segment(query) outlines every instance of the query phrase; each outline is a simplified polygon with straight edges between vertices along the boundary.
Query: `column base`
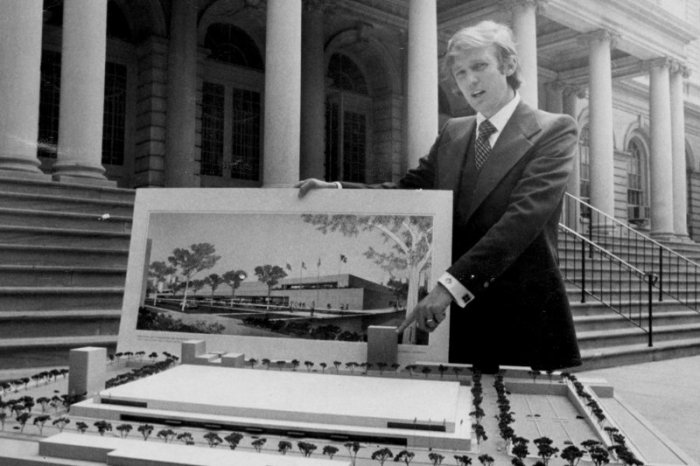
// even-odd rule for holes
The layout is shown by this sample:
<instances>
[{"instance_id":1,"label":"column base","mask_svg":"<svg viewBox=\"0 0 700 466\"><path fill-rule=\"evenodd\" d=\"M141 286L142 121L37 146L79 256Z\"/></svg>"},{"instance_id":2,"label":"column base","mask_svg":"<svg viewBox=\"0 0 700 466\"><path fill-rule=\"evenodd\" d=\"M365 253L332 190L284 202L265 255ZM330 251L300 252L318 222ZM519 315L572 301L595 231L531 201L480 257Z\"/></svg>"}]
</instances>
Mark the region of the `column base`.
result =
<instances>
[{"instance_id":1,"label":"column base","mask_svg":"<svg viewBox=\"0 0 700 466\"><path fill-rule=\"evenodd\" d=\"M22 174L44 176L44 174L39 167L40 163L38 159L27 158L18 156L0 156L0 173L10 173L19 177Z\"/></svg>"},{"instance_id":2,"label":"column base","mask_svg":"<svg viewBox=\"0 0 700 466\"><path fill-rule=\"evenodd\" d=\"M650 237L657 241L664 242L670 242L675 241L677 240L677 236L673 233L669 232L651 232Z\"/></svg>"},{"instance_id":3,"label":"column base","mask_svg":"<svg viewBox=\"0 0 700 466\"><path fill-rule=\"evenodd\" d=\"M117 187L117 182L115 181L104 178L96 178L81 176L70 175L54 174L52 177L53 181L69 184L74 184L79 185L101 187Z\"/></svg>"},{"instance_id":4,"label":"column base","mask_svg":"<svg viewBox=\"0 0 700 466\"><path fill-rule=\"evenodd\" d=\"M0 179L26 180L27 181L51 181L51 176L40 171L35 172L33 171L26 171L22 170L8 169L0 167Z\"/></svg>"}]
</instances>

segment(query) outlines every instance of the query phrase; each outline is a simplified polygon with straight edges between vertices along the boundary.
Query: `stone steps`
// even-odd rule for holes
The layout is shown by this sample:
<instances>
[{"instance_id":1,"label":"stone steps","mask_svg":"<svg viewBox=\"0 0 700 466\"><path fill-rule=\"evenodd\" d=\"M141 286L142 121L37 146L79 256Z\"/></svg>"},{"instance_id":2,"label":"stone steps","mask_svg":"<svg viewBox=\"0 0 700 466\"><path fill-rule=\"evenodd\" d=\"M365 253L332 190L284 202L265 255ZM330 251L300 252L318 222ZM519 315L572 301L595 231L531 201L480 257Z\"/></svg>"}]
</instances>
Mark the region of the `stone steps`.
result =
<instances>
[{"instance_id":1,"label":"stone steps","mask_svg":"<svg viewBox=\"0 0 700 466\"><path fill-rule=\"evenodd\" d=\"M653 347L649 347L645 342L623 345L586 349L581 350L583 365L575 368L575 371L582 371L650 362L696 355L700 354L700 338L680 338L672 340L655 342Z\"/></svg>"},{"instance_id":2,"label":"stone steps","mask_svg":"<svg viewBox=\"0 0 700 466\"><path fill-rule=\"evenodd\" d=\"M41 181L13 178L0 174L0 365L2 369L59 365L67 364L68 349L81 346L106 346L113 349L116 343L123 296L135 191L61 182Z\"/></svg>"}]
</instances>

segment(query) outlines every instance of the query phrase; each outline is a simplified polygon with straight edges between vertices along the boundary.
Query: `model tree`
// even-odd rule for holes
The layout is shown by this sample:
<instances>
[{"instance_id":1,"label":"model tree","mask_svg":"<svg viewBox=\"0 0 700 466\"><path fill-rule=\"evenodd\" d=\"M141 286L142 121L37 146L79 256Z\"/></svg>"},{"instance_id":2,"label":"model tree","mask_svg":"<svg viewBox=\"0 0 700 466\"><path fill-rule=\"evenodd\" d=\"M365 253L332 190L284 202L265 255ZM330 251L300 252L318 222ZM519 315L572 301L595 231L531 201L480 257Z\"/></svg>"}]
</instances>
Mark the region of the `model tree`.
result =
<instances>
[{"instance_id":1,"label":"model tree","mask_svg":"<svg viewBox=\"0 0 700 466\"><path fill-rule=\"evenodd\" d=\"M70 423L70 419L66 417L62 416L52 421L52 425L53 425L58 428L59 432L63 432L66 426Z\"/></svg>"},{"instance_id":2,"label":"model tree","mask_svg":"<svg viewBox=\"0 0 700 466\"><path fill-rule=\"evenodd\" d=\"M243 438L242 434L238 432L233 432L230 434L223 438L228 444L230 449L232 450L236 449L240 442Z\"/></svg>"},{"instance_id":3,"label":"model tree","mask_svg":"<svg viewBox=\"0 0 700 466\"><path fill-rule=\"evenodd\" d=\"M552 446L553 440L547 437L539 437L541 438L534 439L533 442L537 447L538 451L538 455L546 466L553 455L557 453L560 450L557 448Z\"/></svg>"},{"instance_id":4,"label":"model tree","mask_svg":"<svg viewBox=\"0 0 700 466\"><path fill-rule=\"evenodd\" d=\"M454 455L454 458L457 463L458 466L468 466L472 464L472 460L469 456L465 455Z\"/></svg>"},{"instance_id":5,"label":"model tree","mask_svg":"<svg viewBox=\"0 0 700 466\"><path fill-rule=\"evenodd\" d=\"M38 427L40 436L43 436L43 430L45 423L51 419L50 415L43 414L35 417L33 421L33 424Z\"/></svg>"},{"instance_id":6,"label":"model tree","mask_svg":"<svg viewBox=\"0 0 700 466\"><path fill-rule=\"evenodd\" d=\"M304 364L306 367L308 372L310 372L312 369L314 365L314 362L308 360L304 362Z\"/></svg>"},{"instance_id":7,"label":"model tree","mask_svg":"<svg viewBox=\"0 0 700 466\"><path fill-rule=\"evenodd\" d=\"M149 424L143 424L143 425L138 426L137 431L142 434L144 441L147 441L154 429L154 426Z\"/></svg>"},{"instance_id":8,"label":"model tree","mask_svg":"<svg viewBox=\"0 0 700 466\"><path fill-rule=\"evenodd\" d=\"M162 439L165 443L169 443L176 435L177 434L173 430L168 428L169 429L162 429L157 433L157 437Z\"/></svg>"},{"instance_id":9,"label":"model tree","mask_svg":"<svg viewBox=\"0 0 700 466\"><path fill-rule=\"evenodd\" d=\"M330 459L333 459L334 455L338 452L338 448L332 445L325 445L322 451L322 454L325 455L329 456Z\"/></svg>"},{"instance_id":10,"label":"model tree","mask_svg":"<svg viewBox=\"0 0 700 466\"><path fill-rule=\"evenodd\" d=\"M515 457L512 461L513 466L524 466L524 460L529 453L528 445L529 441L528 439L522 437L514 436L512 439L512 447L511 452Z\"/></svg>"},{"instance_id":11,"label":"model tree","mask_svg":"<svg viewBox=\"0 0 700 466\"><path fill-rule=\"evenodd\" d=\"M194 445L194 439L191 433L189 432L182 432L177 434L176 438L177 440L182 442L187 445Z\"/></svg>"},{"instance_id":12,"label":"model tree","mask_svg":"<svg viewBox=\"0 0 700 466\"><path fill-rule=\"evenodd\" d=\"M436 452L429 452L428 457L431 462L433 466L438 466L441 464L444 459L444 455L441 454Z\"/></svg>"},{"instance_id":13,"label":"model tree","mask_svg":"<svg viewBox=\"0 0 700 466\"><path fill-rule=\"evenodd\" d=\"M335 360L337 361L333 361L333 364L336 370L336 373L339 373L339 369L343 362Z\"/></svg>"},{"instance_id":14,"label":"model tree","mask_svg":"<svg viewBox=\"0 0 700 466\"><path fill-rule=\"evenodd\" d=\"M278 284L280 280L287 276L287 274L283 268L277 265L266 264L264 265L255 267L254 272L260 282L264 283L267 287L268 291L267 296L267 303L269 308L272 287Z\"/></svg>"},{"instance_id":15,"label":"model tree","mask_svg":"<svg viewBox=\"0 0 700 466\"><path fill-rule=\"evenodd\" d=\"M126 438L133 428L133 426L129 424L118 424L115 429L119 432L121 438Z\"/></svg>"},{"instance_id":16,"label":"model tree","mask_svg":"<svg viewBox=\"0 0 700 466\"><path fill-rule=\"evenodd\" d=\"M385 447L372 452L371 459L378 461L381 466L389 459L393 458L393 452L389 448Z\"/></svg>"},{"instance_id":17,"label":"model tree","mask_svg":"<svg viewBox=\"0 0 700 466\"><path fill-rule=\"evenodd\" d=\"M307 442L301 441L297 443L297 448L301 451L305 458L306 457L310 457L313 452L317 449L317 445Z\"/></svg>"},{"instance_id":18,"label":"model tree","mask_svg":"<svg viewBox=\"0 0 700 466\"><path fill-rule=\"evenodd\" d=\"M259 453L262 449L267 440L266 438L257 438L251 442L251 444L255 450L255 451Z\"/></svg>"},{"instance_id":19,"label":"model tree","mask_svg":"<svg viewBox=\"0 0 700 466\"><path fill-rule=\"evenodd\" d=\"M286 455L287 452L292 449L292 443L286 440L280 440L278 443L278 450L281 454Z\"/></svg>"},{"instance_id":20,"label":"model tree","mask_svg":"<svg viewBox=\"0 0 700 466\"><path fill-rule=\"evenodd\" d=\"M93 425L97 428L99 435L103 436L106 432L111 432L112 430L112 424L104 420L99 420L101 421L96 421Z\"/></svg>"},{"instance_id":21,"label":"model tree","mask_svg":"<svg viewBox=\"0 0 700 466\"><path fill-rule=\"evenodd\" d=\"M569 445L563 449L560 455L564 460L566 460L569 466L576 466L580 460L583 456L584 452L580 449L574 445Z\"/></svg>"},{"instance_id":22,"label":"model tree","mask_svg":"<svg viewBox=\"0 0 700 466\"><path fill-rule=\"evenodd\" d=\"M268 371L271 363L271 360L268 358L263 358L261 361L261 363Z\"/></svg>"},{"instance_id":23,"label":"model tree","mask_svg":"<svg viewBox=\"0 0 700 466\"><path fill-rule=\"evenodd\" d=\"M416 454L412 452L407 450L403 450L398 453L394 459L395 462L403 462L408 466L409 466L411 462L414 458Z\"/></svg>"},{"instance_id":24,"label":"model tree","mask_svg":"<svg viewBox=\"0 0 700 466\"><path fill-rule=\"evenodd\" d=\"M343 445L348 449L348 450L352 463L354 466L356 462L356 458L359 451L362 447L357 441L352 441L354 442L348 442Z\"/></svg>"},{"instance_id":25,"label":"model tree","mask_svg":"<svg viewBox=\"0 0 700 466\"><path fill-rule=\"evenodd\" d=\"M209 431L203 436L206 441L207 439L207 442L210 448L214 448L223 442L221 438L217 433Z\"/></svg>"},{"instance_id":26,"label":"model tree","mask_svg":"<svg viewBox=\"0 0 700 466\"><path fill-rule=\"evenodd\" d=\"M478 456L478 460L480 461L483 466L492 466L494 462L494 458L487 454L483 454Z\"/></svg>"},{"instance_id":27,"label":"model tree","mask_svg":"<svg viewBox=\"0 0 700 466\"><path fill-rule=\"evenodd\" d=\"M370 246L364 254L366 258L370 260L392 275L398 270L405 270L408 277L407 309L412 309L418 303L418 292L420 285L421 273L428 269L432 252L432 235L433 229L432 218L427 216L377 215L366 216L350 215L302 214L302 220L314 226L324 234L337 233L347 237L356 237L365 232L379 232L391 247L391 252L381 252Z\"/></svg>"},{"instance_id":28,"label":"model tree","mask_svg":"<svg viewBox=\"0 0 700 466\"><path fill-rule=\"evenodd\" d=\"M168 257L168 262L175 268L180 270L185 282L183 299L182 304L182 310L184 311L186 307L188 290L190 282L193 276L200 271L212 268L221 257L215 254L215 247L209 243L199 243L197 244L191 244L190 249L178 248L174 249L171 256Z\"/></svg>"},{"instance_id":29,"label":"model tree","mask_svg":"<svg viewBox=\"0 0 700 466\"><path fill-rule=\"evenodd\" d=\"M88 427L88 426L85 422L81 421L78 421L76 424L76 429L77 429L79 433L83 434L87 431Z\"/></svg>"},{"instance_id":30,"label":"model tree","mask_svg":"<svg viewBox=\"0 0 700 466\"><path fill-rule=\"evenodd\" d=\"M246 271L240 270L231 270L226 272L222 276L223 282L231 288L231 304L232 306L235 296L235 290L240 287L240 285L247 277Z\"/></svg>"},{"instance_id":31,"label":"model tree","mask_svg":"<svg viewBox=\"0 0 700 466\"><path fill-rule=\"evenodd\" d=\"M322 362L318 365L321 367L322 371L322 373L325 373L325 369L326 369L328 365L326 364L328 363Z\"/></svg>"}]
</instances>

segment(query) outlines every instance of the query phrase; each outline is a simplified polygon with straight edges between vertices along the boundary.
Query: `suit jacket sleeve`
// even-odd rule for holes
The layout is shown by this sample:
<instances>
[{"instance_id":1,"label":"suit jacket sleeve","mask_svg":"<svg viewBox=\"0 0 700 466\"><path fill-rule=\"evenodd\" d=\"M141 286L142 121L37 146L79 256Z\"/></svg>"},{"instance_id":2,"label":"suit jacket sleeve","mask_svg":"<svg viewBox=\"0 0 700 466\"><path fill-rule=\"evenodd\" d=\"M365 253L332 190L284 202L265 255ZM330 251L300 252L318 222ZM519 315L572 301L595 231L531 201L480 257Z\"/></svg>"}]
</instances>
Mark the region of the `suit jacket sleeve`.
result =
<instances>
[{"instance_id":1,"label":"suit jacket sleeve","mask_svg":"<svg viewBox=\"0 0 700 466\"><path fill-rule=\"evenodd\" d=\"M548 228L553 229L555 233L558 220L552 217L559 214L561 202L574 164L574 155L577 139L577 127L575 121L568 116L558 115L544 127L542 131L532 137L533 145L523 159L524 166L520 175L509 194L506 210L490 227L481 238L447 270L474 294L483 291L512 265L536 238ZM489 208L487 198L481 208ZM452 240L459 241L459 237Z\"/></svg>"}]
</instances>

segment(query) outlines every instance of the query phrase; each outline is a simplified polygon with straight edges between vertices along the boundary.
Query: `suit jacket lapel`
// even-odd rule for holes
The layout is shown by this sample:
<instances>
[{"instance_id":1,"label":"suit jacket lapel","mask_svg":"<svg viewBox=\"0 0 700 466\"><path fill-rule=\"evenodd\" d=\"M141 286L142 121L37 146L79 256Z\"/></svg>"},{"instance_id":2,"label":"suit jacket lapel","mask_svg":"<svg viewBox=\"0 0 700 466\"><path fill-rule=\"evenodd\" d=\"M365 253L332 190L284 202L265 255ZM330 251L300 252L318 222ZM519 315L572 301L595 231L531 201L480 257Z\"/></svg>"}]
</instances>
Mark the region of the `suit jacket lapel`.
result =
<instances>
[{"instance_id":1,"label":"suit jacket lapel","mask_svg":"<svg viewBox=\"0 0 700 466\"><path fill-rule=\"evenodd\" d=\"M469 212L465 220L468 221L471 216L486 198L491 191L497 186L499 182L532 146L530 138L541 129L531 109L525 104L521 102L509 120L495 144L489 157L482 167L478 179L474 192Z\"/></svg>"},{"instance_id":2,"label":"suit jacket lapel","mask_svg":"<svg viewBox=\"0 0 700 466\"><path fill-rule=\"evenodd\" d=\"M439 164L445 168L440 170L440 180L437 182L441 189L447 189L457 193L460 182L463 167L467 152L467 146L470 140L472 134L476 127L476 121L475 117L467 117L467 120L461 123L457 122L451 129L451 134L449 135L452 140L447 147L447 149L443 154Z\"/></svg>"}]
</instances>

